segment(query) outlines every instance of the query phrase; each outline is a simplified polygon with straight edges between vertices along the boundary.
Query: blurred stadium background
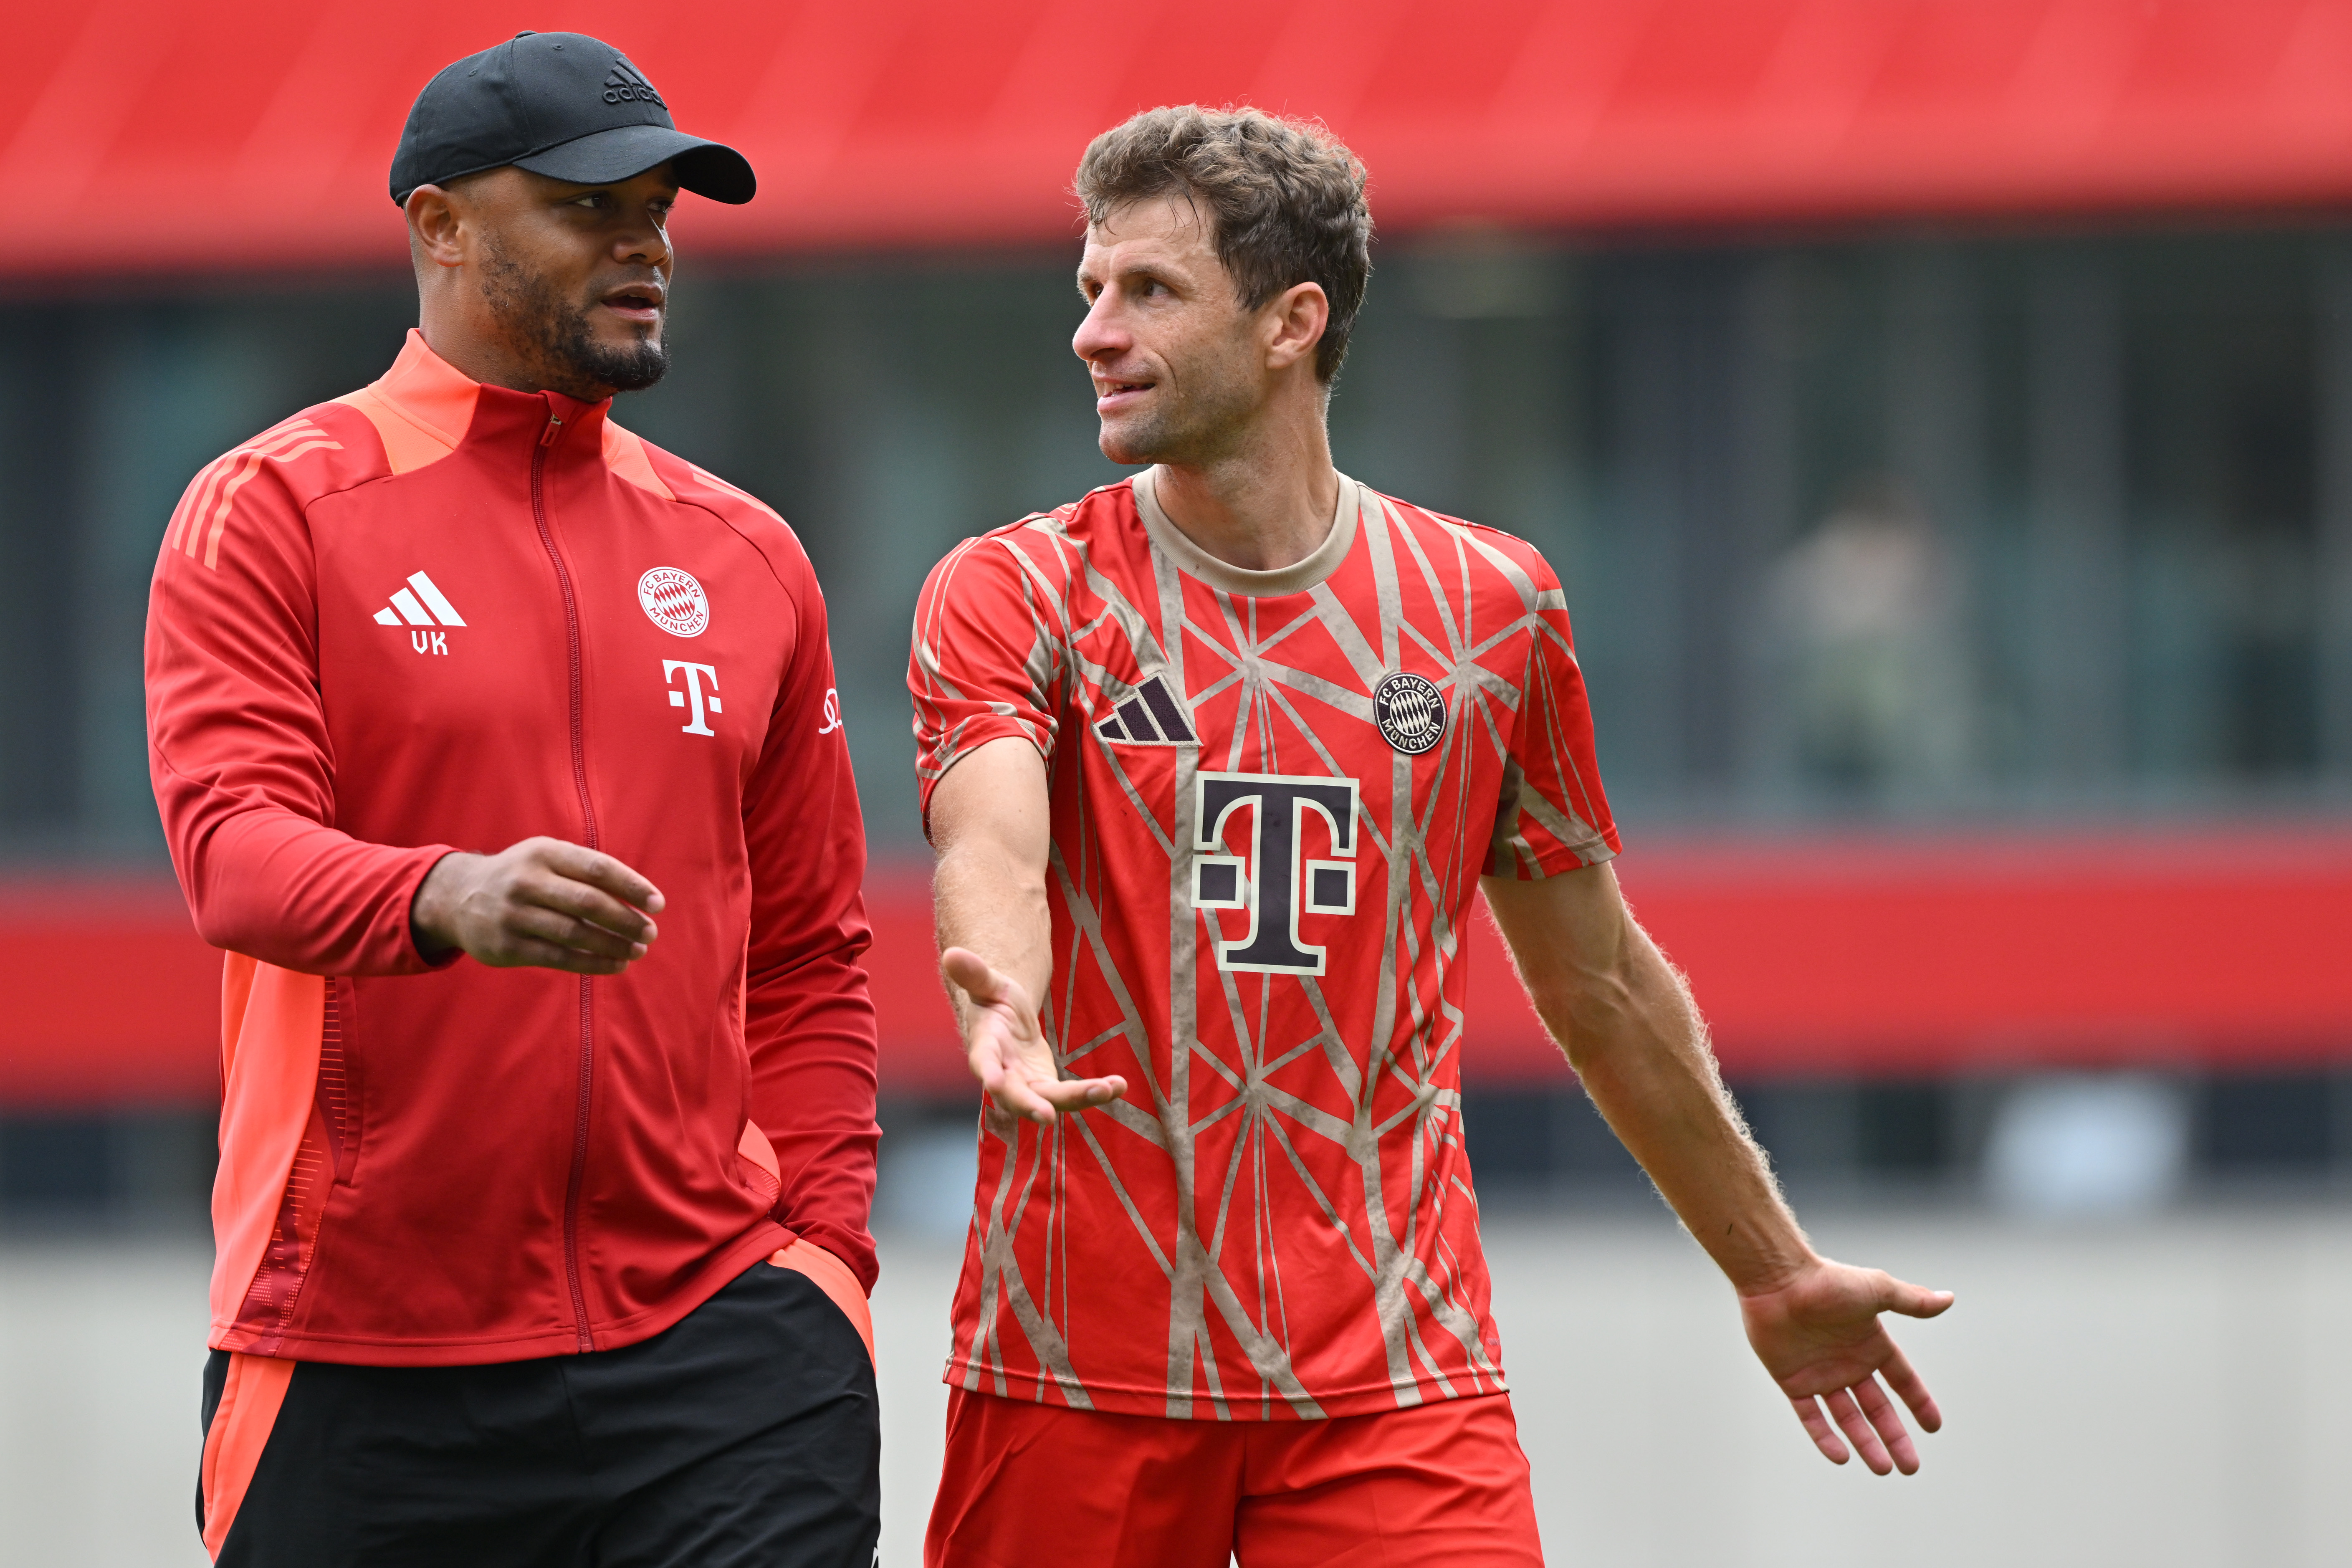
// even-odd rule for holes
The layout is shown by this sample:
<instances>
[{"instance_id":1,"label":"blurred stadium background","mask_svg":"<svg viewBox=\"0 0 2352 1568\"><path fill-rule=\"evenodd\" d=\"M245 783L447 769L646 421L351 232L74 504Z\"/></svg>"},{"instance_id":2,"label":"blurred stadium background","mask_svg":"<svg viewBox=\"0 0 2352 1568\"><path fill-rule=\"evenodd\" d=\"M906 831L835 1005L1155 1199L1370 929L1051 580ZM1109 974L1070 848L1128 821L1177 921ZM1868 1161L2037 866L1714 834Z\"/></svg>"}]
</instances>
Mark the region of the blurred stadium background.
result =
<instances>
[{"instance_id":1,"label":"blurred stadium background","mask_svg":"<svg viewBox=\"0 0 2352 1568\"><path fill-rule=\"evenodd\" d=\"M1721 1292L1589 1110L1486 944L1475 954L1467 1127L1494 1226L1503 1325L1556 1561L1855 1563L1895 1546L1923 1563L2290 1563L2342 1561L2341 1306L2352 1270L2352 0L1210 0L1117 8L1042 0L553 5L99 1L12 16L16 88L0 101L0 187L20 193L0 266L19 305L0 361L0 1562L187 1563L219 966L188 930L147 795L139 687L145 586L163 520L199 464L294 408L373 379L415 312L384 163L410 97L441 63L526 26L593 31L629 50L690 128L745 150L763 181L751 208L683 207L672 379L619 410L627 425L760 493L796 523L824 579L870 828L886 1101L884 1375L891 1413L889 1563L914 1561L972 1108L936 994L901 673L915 589L951 542L1110 479L1074 358L1072 165L1092 132L1152 102L1244 100L1328 120L1372 169L1377 280L1332 412L1339 464L1370 484L1535 540L1567 580L1639 910L1695 979L1738 1095L1827 1243L1962 1293L1952 1319L1906 1335L1955 1417L1921 1481L1864 1494L1816 1463L1740 1349Z\"/></svg>"}]
</instances>

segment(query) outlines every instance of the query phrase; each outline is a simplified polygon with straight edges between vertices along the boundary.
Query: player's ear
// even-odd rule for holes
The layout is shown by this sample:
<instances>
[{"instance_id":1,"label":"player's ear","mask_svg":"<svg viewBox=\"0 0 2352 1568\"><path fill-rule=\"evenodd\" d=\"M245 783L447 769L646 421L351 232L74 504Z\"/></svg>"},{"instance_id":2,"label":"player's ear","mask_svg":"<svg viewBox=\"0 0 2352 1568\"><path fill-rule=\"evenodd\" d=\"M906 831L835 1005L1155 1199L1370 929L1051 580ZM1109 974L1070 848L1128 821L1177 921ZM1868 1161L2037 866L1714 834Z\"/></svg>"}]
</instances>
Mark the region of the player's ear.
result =
<instances>
[{"instance_id":1,"label":"player's ear","mask_svg":"<svg viewBox=\"0 0 2352 1568\"><path fill-rule=\"evenodd\" d=\"M1310 281L1293 285L1267 302L1262 316L1267 337L1267 368L1281 371L1303 359L1311 358L1328 325L1329 311L1328 299L1320 285Z\"/></svg>"},{"instance_id":2,"label":"player's ear","mask_svg":"<svg viewBox=\"0 0 2352 1568\"><path fill-rule=\"evenodd\" d=\"M427 184L413 189L404 205L411 237L412 255L420 270L426 261L444 268L457 268L464 262L463 221L452 195L441 186Z\"/></svg>"}]
</instances>

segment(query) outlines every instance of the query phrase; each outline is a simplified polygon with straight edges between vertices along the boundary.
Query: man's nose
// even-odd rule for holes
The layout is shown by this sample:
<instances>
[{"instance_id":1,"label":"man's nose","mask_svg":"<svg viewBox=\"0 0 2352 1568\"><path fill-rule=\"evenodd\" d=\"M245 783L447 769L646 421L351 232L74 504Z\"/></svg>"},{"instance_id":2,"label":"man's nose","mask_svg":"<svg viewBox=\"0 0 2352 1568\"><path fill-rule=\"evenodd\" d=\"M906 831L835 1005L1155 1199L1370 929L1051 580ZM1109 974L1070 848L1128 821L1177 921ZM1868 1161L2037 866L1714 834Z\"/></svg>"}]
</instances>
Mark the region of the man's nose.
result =
<instances>
[{"instance_id":1,"label":"man's nose","mask_svg":"<svg viewBox=\"0 0 2352 1568\"><path fill-rule=\"evenodd\" d=\"M1096 299L1074 336L1072 346L1076 356L1089 363L1105 356L1119 353L1131 345L1131 336L1118 324L1109 292L1106 292Z\"/></svg>"},{"instance_id":2,"label":"man's nose","mask_svg":"<svg viewBox=\"0 0 2352 1568\"><path fill-rule=\"evenodd\" d=\"M670 256L666 233L658 225L648 222L640 226L633 226L629 231L616 238L614 251L614 258L624 263L659 268L668 265Z\"/></svg>"}]
</instances>

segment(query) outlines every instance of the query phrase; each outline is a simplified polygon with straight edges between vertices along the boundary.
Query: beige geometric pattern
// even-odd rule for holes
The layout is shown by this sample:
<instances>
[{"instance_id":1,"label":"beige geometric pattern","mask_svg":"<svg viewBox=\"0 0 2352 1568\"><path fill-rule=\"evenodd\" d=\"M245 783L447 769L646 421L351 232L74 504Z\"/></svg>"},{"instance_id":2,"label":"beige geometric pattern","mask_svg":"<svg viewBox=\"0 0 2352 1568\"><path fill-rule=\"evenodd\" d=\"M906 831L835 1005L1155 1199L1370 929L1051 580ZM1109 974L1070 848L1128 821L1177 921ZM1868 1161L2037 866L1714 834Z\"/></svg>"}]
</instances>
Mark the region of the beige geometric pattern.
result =
<instances>
[{"instance_id":1,"label":"beige geometric pattern","mask_svg":"<svg viewBox=\"0 0 2352 1568\"><path fill-rule=\"evenodd\" d=\"M1503 1389L1460 1114L1465 931L1480 874L1537 878L1615 853L1560 588L1537 551L1510 536L1413 508L1343 479L1331 538L1307 560L1278 573L1244 573L1202 554L1158 511L1149 473L960 546L931 575L919 609L909 677L925 790L975 745L1022 734L1047 757L1054 809L1049 890L1055 963L1043 1018L1058 1058L1073 1073L1126 1075L1127 1099L1044 1128L984 1117L981 1176L948 1375L969 1389L1176 1418L1321 1418ZM1433 684L1446 711L1435 744L1426 743L1427 689Z\"/></svg>"}]
</instances>

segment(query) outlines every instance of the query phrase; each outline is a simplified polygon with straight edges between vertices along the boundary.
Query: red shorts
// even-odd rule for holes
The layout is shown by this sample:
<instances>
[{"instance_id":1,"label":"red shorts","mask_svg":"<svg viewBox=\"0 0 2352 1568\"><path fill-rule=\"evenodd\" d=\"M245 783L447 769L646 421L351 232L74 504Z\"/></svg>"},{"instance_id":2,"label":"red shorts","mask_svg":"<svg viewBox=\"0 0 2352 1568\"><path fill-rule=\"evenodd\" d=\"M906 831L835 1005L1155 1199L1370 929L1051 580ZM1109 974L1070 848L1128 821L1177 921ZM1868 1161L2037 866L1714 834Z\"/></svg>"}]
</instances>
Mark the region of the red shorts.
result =
<instances>
[{"instance_id":1,"label":"red shorts","mask_svg":"<svg viewBox=\"0 0 2352 1568\"><path fill-rule=\"evenodd\" d=\"M1236 1557L1243 1568L1542 1568L1528 1472L1507 1396L1475 1396L1391 1412L1309 1422L1225 1422L1090 1413L958 1390L950 1392L945 1465L925 1544L925 1568L1033 1568L1041 1563L1087 1564L1087 1568L1224 1568Z\"/></svg>"}]
</instances>

